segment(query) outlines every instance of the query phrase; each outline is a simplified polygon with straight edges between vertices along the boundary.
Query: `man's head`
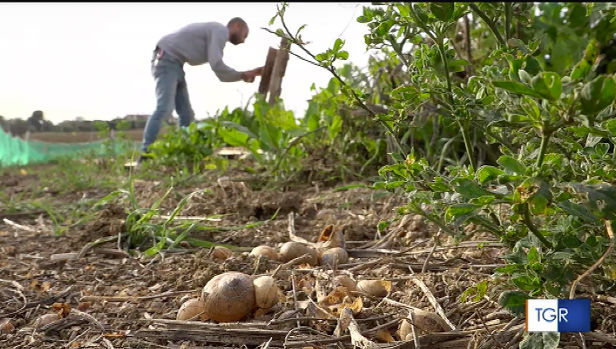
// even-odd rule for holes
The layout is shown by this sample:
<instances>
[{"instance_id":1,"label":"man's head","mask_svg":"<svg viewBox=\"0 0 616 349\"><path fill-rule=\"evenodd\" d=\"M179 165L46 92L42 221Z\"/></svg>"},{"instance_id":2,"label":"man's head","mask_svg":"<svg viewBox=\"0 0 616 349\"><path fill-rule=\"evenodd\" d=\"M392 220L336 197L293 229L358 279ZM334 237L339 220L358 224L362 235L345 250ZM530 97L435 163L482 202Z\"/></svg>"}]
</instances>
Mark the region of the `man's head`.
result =
<instances>
[{"instance_id":1,"label":"man's head","mask_svg":"<svg viewBox=\"0 0 616 349\"><path fill-rule=\"evenodd\" d=\"M229 31L229 40L232 44L237 45L243 43L247 37L249 32L248 26L246 22L241 18L235 17L228 22L227 27Z\"/></svg>"}]
</instances>

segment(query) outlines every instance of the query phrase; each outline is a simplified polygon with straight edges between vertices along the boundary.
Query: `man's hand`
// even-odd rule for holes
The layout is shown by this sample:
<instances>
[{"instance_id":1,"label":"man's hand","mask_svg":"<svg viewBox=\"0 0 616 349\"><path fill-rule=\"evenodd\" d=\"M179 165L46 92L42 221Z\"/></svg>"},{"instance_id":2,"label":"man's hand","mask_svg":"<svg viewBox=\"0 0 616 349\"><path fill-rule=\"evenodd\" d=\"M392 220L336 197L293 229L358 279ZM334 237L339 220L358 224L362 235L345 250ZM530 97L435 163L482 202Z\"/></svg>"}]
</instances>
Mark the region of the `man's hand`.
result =
<instances>
[{"instance_id":1,"label":"man's hand","mask_svg":"<svg viewBox=\"0 0 616 349\"><path fill-rule=\"evenodd\" d=\"M256 68L251 71L254 72L255 76L261 76L263 71L264 67L258 67L260 68Z\"/></svg>"},{"instance_id":2,"label":"man's hand","mask_svg":"<svg viewBox=\"0 0 616 349\"><path fill-rule=\"evenodd\" d=\"M244 71L246 72L242 72L242 80L245 82L250 83L254 82L256 75L253 71Z\"/></svg>"},{"instance_id":3,"label":"man's hand","mask_svg":"<svg viewBox=\"0 0 616 349\"><path fill-rule=\"evenodd\" d=\"M256 76L260 76L262 75L263 67L261 67L248 71L246 71L242 73L242 79L244 82L251 83L255 81Z\"/></svg>"}]
</instances>

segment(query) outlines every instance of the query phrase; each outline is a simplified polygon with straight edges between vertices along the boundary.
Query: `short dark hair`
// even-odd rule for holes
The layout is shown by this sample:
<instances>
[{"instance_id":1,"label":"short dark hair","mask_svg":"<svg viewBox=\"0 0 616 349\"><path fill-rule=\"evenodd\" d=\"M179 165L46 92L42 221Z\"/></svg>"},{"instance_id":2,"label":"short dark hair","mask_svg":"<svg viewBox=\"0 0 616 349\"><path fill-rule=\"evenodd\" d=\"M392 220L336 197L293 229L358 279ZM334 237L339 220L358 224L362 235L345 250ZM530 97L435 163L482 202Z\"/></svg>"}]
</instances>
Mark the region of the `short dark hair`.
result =
<instances>
[{"instance_id":1,"label":"short dark hair","mask_svg":"<svg viewBox=\"0 0 616 349\"><path fill-rule=\"evenodd\" d=\"M243 27L248 27L247 23L241 18L239 17L234 17L228 22L227 27L231 27L235 25L239 25Z\"/></svg>"}]
</instances>

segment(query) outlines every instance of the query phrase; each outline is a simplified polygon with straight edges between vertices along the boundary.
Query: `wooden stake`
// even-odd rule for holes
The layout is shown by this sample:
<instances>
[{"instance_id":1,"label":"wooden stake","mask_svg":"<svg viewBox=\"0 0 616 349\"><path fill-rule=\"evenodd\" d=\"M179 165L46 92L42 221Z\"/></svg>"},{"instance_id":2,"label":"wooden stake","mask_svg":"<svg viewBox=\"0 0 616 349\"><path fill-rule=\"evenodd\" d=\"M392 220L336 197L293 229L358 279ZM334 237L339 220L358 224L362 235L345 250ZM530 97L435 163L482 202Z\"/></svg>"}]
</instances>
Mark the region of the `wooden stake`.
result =
<instances>
[{"instance_id":1,"label":"wooden stake","mask_svg":"<svg viewBox=\"0 0 616 349\"><path fill-rule=\"evenodd\" d=\"M268 53L264 67L258 91L259 94L263 95L264 98L266 98L269 91L271 77L278 50L270 47Z\"/></svg>"},{"instance_id":2,"label":"wooden stake","mask_svg":"<svg viewBox=\"0 0 616 349\"><path fill-rule=\"evenodd\" d=\"M271 75L269 86L269 99L268 103L273 106L276 102L276 99L280 96L281 92L281 86L282 78L284 77L289 56L288 50L290 47L290 42L286 39L283 38L281 42L280 48L276 57Z\"/></svg>"}]
</instances>

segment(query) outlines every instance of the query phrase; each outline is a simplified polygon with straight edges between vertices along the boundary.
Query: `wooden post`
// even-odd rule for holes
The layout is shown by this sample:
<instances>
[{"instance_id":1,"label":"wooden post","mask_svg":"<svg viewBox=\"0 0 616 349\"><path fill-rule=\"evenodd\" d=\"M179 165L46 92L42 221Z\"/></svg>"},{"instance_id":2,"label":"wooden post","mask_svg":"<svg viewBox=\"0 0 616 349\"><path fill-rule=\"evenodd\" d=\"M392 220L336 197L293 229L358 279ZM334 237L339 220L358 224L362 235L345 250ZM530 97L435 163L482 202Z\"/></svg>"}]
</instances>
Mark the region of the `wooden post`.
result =
<instances>
[{"instance_id":1,"label":"wooden post","mask_svg":"<svg viewBox=\"0 0 616 349\"><path fill-rule=\"evenodd\" d=\"M277 56L278 50L270 47L267 55L266 62L264 66L258 91L258 93L263 95L264 98L266 98L269 91L271 75L272 75L273 66Z\"/></svg>"},{"instance_id":2,"label":"wooden post","mask_svg":"<svg viewBox=\"0 0 616 349\"><path fill-rule=\"evenodd\" d=\"M281 92L281 83L286 71L286 68L289 57L288 49L290 48L290 42L286 39L283 38L274 63L269 84L269 91L270 91L268 104L275 105L276 99L280 96Z\"/></svg>"}]
</instances>

